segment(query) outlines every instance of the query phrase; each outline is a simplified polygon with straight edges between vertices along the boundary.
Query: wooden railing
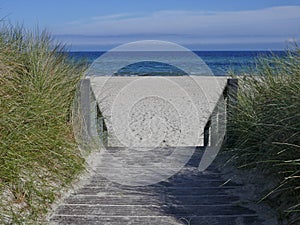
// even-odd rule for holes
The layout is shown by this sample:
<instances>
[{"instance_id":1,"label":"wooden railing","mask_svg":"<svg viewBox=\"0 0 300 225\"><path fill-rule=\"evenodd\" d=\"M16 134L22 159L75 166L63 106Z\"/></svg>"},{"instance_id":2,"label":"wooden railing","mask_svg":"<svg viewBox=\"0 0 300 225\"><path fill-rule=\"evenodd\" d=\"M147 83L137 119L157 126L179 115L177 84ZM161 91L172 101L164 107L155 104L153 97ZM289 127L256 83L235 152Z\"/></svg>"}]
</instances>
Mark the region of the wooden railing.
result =
<instances>
[{"instance_id":1,"label":"wooden railing","mask_svg":"<svg viewBox=\"0 0 300 225\"><path fill-rule=\"evenodd\" d=\"M230 125L234 119L234 109L236 105L237 101L238 79L228 79L227 84L217 104L205 126L204 131L204 139L203 146L213 146L218 144L217 142L221 141L225 138L226 141L230 141L232 137L231 136ZM107 146L107 129L105 122L98 105L89 79L84 79L80 81L79 96L79 110L81 118L81 139L84 144L88 144L89 142L93 142L99 144L103 146ZM222 135L225 137L222 140ZM225 133L223 135L223 130Z\"/></svg>"},{"instance_id":2,"label":"wooden railing","mask_svg":"<svg viewBox=\"0 0 300 225\"><path fill-rule=\"evenodd\" d=\"M238 79L228 79L227 84L223 92L223 94L220 98L212 114L206 124L204 130L204 146L212 146L217 145L216 141L220 141L220 137L217 137L220 135L221 129L224 129L224 137L226 142L230 142L232 138L231 125L234 120L235 114L235 109L237 102ZM225 107L220 106L221 101L225 101L224 102Z\"/></svg>"}]
</instances>

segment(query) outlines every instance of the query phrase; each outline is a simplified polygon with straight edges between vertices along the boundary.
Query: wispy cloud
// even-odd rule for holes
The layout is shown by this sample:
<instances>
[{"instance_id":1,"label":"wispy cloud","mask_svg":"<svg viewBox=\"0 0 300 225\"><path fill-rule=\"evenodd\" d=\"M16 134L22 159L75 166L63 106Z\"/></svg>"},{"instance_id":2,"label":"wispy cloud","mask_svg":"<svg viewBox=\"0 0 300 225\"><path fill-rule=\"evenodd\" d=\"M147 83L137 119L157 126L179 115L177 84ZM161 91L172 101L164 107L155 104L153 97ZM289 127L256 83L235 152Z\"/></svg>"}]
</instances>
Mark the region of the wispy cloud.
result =
<instances>
[{"instance_id":1,"label":"wispy cloud","mask_svg":"<svg viewBox=\"0 0 300 225\"><path fill-rule=\"evenodd\" d=\"M91 17L91 20L97 22L102 21L100 22L106 21L110 21L121 20L130 18L135 17L135 18L140 14L125 13L122 13L118 14L114 14L102 16Z\"/></svg>"},{"instance_id":2,"label":"wispy cloud","mask_svg":"<svg viewBox=\"0 0 300 225\"><path fill-rule=\"evenodd\" d=\"M71 41L73 45L80 44L106 44L117 44L139 39L160 39L178 42L182 44L212 43L254 43L283 42L286 40L299 37L300 29L300 6L282 6L256 10L246 11L220 12L188 11L160 11L149 14L116 14L89 18L64 25L55 29L54 32L60 37Z\"/></svg>"}]
</instances>

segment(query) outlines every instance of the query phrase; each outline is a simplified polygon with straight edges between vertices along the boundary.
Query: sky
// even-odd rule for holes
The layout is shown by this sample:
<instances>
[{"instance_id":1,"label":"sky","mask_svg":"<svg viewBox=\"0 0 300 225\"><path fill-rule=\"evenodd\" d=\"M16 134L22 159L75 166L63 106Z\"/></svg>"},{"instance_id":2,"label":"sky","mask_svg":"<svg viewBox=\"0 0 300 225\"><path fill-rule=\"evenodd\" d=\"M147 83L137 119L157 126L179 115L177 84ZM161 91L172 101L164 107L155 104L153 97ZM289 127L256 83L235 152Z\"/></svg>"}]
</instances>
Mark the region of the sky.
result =
<instances>
[{"instance_id":1,"label":"sky","mask_svg":"<svg viewBox=\"0 0 300 225\"><path fill-rule=\"evenodd\" d=\"M28 29L35 29L38 25L39 29L47 29L55 39L67 45L71 51L99 51L108 50L119 45L134 41L145 40L156 40L171 41L193 50L281 50L286 48L289 43L300 40L300 0L294 0L161 0L153 0L149 1L143 0L0 0L0 18L13 24L21 24Z\"/></svg>"}]
</instances>

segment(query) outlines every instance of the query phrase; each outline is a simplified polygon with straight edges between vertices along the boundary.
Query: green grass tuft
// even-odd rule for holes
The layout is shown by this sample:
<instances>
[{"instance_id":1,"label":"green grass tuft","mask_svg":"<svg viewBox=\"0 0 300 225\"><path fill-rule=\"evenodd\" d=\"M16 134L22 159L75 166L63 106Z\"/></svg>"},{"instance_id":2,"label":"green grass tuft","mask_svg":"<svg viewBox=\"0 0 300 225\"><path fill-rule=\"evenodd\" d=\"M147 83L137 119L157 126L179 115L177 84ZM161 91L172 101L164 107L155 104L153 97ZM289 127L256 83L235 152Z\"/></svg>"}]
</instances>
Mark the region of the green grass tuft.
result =
<instances>
[{"instance_id":1,"label":"green grass tuft","mask_svg":"<svg viewBox=\"0 0 300 225\"><path fill-rule=\"evenodd\" d=\"M69 61L65 55L61 53L65 50L63 46L54 43L47 32L28 32L20 27L1 26L0 31L0 165L0 194L0 225L10 222L14 224L31 223L39 220L46 213L49 206L57 196L58 191L64 186L68 185L84 167L84 163L74 138L71 123L71 109L77 85L83 73L83 67L77 66Z\"/></svg>"},{"instance_id":2,"label":"green grass tuft","mask_svg":"<svg viewBox=\"0 0 300 225\"><path fill-rule=\"evenodd\" d=\"M232 147L234 154L239 166L247 168L257 168L271 178L276 184L275 188L265 195L264 199L272 199L281 215L286 218L289 217L294 219L299 216L300 206L300 98L300 51L297 46L288 51L285 58L274 57L259 60L255 69L256 74L245 74L239 77L238 107L236 108L235 121L232 125L236 139Z\"/></svg>"}]
</instances>

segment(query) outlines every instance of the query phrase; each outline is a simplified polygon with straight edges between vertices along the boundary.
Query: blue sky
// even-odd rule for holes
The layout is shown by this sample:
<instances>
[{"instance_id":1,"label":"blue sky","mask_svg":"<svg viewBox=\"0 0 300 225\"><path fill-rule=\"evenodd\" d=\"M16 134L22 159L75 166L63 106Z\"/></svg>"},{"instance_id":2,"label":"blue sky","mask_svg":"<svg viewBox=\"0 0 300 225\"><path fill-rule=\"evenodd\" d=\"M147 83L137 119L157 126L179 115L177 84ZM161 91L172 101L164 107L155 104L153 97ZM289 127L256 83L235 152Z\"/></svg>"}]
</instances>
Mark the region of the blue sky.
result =
<instances>
[{"instance_id":1,"label":"blue sky","mask_svg":"<svg viewBox=\"0 0 300 225\"><path fill-rule=\"evenodd\" d=\"M31 29L37 25L41 28L45 28L51 32L55 38L69 45L71 50L107 50L118 45L132 41L154 39L174 42L194 50L273 50L284 49L289 41L300 39L300 0L294 0L176 0L154 0L148 1L136 0L28 0L0 0L0 16L14 23L20 23Z\"/></svg>"}]
</instances>

